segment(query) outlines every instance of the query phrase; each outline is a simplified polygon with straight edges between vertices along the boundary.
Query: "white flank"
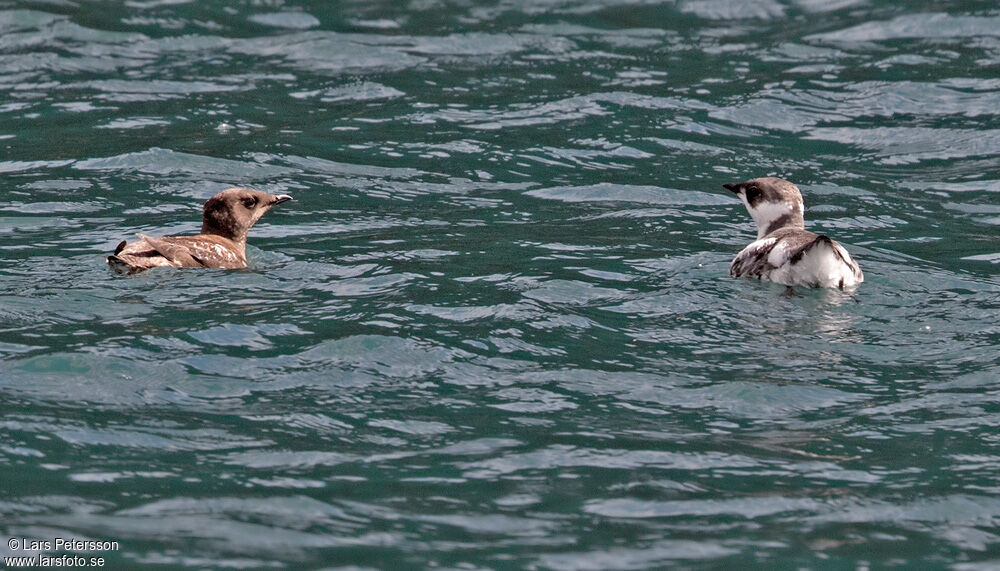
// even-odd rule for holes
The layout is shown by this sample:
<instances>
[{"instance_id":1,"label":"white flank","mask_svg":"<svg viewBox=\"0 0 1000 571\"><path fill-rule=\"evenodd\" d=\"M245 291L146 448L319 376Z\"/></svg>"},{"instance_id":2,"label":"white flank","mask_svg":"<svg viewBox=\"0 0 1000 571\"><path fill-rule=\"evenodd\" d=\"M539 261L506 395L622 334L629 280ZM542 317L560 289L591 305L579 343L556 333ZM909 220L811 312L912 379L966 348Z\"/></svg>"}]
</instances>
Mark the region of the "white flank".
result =
<instances>
[{"instance_id":1,"label":"white flank","mask_svg":"<svg viewBox=\"0 0 1000 571\"><path fill-rule=\"evenodd\" d=\"M824 242L817 244L807 251L803 255L795 264L785 263L778 265L765 278L775 282L790 285L802 285L812 287L835 287L852 288L863 281L863 276L859 271L855 274L855 268L845 263L838 257L833 248L837 249L846 260L852 260L849 254L838 244L834 243L832 249L830 244ZM781 245L780 243L772 252L772 256ZM773 264L771 255L768 262Z\"/></svg>"}]
</instances>

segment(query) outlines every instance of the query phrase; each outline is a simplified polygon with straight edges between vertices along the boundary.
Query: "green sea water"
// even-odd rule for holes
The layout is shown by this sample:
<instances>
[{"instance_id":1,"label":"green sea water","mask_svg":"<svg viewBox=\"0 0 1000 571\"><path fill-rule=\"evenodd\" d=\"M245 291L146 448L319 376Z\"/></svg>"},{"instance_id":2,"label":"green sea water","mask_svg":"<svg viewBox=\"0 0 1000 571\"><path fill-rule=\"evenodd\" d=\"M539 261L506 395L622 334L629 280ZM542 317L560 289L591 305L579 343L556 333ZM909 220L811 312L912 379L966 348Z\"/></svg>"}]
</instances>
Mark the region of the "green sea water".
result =
<instances>
[{"instance_id":1,"label":"green sea water","mask_svg":"<svg viewBox=\"0 0 1000 571\"><path fill-rule=\"evenodd\" d=\"M996 569L1000 560L1000 11L995 3L839 0L540 0L365 2L0 0L0 556L38 556L31 543L67 538L118 542L116 548L68 554L105 557L107 568L554 569ZM817 289L783 297L784 286L728 278L728 262L756 234L746 210L720 185L765 175L788 177L804 191L807 228L840 240L861 264L866 280L853 295ZM160 269L128 278L110 273L103 259L124 238L198 232L203 201L233 184L294 196L253 228L246 271Z\"/></svg>"}]
</instances>

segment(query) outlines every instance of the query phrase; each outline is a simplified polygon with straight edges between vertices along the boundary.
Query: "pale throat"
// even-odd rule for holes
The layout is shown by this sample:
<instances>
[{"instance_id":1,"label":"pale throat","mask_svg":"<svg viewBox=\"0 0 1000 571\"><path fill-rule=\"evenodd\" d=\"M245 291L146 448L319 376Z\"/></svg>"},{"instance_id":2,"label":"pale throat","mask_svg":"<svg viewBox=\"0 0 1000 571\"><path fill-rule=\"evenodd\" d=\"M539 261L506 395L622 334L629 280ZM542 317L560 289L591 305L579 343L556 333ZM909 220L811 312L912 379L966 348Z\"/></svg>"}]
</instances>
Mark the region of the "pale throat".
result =
<instances>
[{"instance_id":1,"label":"pale throat","mask_svg":"<svg viewBox=\"0 0 1000 571\"><path fill-rule=\"evenodd\" d=\"M801 204L784 201L779 202L759 202L755 208L748 209L758 229L758 239L762 238L768 234L780 228L793 228L804 229L804 222Z\"/></svg>"}]
</instances>

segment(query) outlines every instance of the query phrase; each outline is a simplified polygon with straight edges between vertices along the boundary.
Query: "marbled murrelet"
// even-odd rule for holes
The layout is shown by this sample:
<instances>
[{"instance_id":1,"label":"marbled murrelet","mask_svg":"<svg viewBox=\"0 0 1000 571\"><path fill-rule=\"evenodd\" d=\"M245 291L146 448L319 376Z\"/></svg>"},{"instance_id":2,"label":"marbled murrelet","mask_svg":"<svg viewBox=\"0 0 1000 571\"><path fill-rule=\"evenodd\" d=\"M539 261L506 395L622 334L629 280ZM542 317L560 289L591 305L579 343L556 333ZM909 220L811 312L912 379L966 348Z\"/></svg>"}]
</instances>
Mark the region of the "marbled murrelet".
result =
<instances>
[{"instance_id":1,"label":"marbled murrelet","mask_svg":"<svg viewBox=\"0 0 1000 571\"><path fill-rule=\"evenodd\" d=\"M117 272L131 274L158 266L175 267L241 268L247 267L245 248L248 231L266 212L276 205L291 199L289 195L274 195L250 189L232 188L214 195L205 203L201 233L193 236L173 236L154 238L139 233L140 240L132 243L120 242L114 253L106 258L111 268Z\"/></svg>"},{"instance_id":2,"label":"marbled murrelet","mask_svg":"<svg viewBox=\"0 0 1000 571\"><path fill-rule=\"evenodd\" d=\"M774 177L762 177L739 183L722 185L741 199L758 228L757 240L745 247L733 260L730 269L730 276L767 280L790 286L853 288L863 281L863 274L857 263L841 245L828 237L804 230L804 205L799 189L789 181Z\"/></svg>"}]
</instances>

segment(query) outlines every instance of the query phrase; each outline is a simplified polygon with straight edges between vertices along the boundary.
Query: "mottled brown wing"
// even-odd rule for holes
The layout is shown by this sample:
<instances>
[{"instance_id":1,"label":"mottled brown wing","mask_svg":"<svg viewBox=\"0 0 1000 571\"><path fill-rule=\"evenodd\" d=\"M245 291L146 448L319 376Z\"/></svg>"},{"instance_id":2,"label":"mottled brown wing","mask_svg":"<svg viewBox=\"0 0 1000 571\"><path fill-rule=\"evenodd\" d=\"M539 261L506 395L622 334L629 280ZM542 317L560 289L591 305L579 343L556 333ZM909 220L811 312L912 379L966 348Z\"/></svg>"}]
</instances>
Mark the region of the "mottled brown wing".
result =
<instances>
[{"instance_id":1,"label":"mottled brown wing","mask_svg":"<svg viewBox=\"0 0 1000 571\"><path fill-rule=\"evenodd\" d=\"M224 238L217 236L197 235L199 236L187 236L170 238L182 246L204 267L229 269L246 268L246 260L236 250L232 242Z\"/></svg>"},{"instance_id":2,"label":"mottled brown wing","mask_svg":"<svg viewBox=\"0 0 1000 571\"><path fill-rule=\"evenodd\" d=\"M195 256L185 244L177 243L174 239L168 238L155 238L140 234L138 236L165 258L180 267L206 267L199 258Z\"/></svg>"}]
</instances>

